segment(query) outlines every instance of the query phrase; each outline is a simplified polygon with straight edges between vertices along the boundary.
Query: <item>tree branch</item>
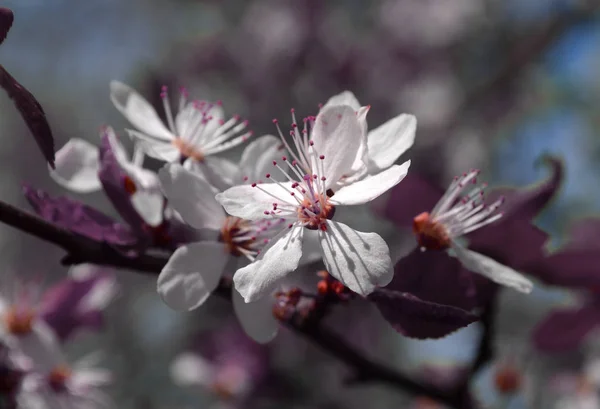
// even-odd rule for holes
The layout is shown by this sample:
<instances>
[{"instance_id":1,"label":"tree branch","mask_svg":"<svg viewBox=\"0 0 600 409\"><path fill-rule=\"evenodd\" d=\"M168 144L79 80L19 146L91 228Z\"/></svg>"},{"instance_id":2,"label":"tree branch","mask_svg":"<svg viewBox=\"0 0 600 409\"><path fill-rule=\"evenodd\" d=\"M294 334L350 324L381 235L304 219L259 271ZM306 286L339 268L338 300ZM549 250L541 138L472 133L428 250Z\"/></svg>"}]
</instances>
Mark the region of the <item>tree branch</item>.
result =
<instances>
[{"instance_id":1,"label":"tree branch","mask_svg":"<svg viewBox=\"0 0 600 409\"><path fill-rule=\"evenodd\" d=\"M117 249L106 244L89 239L54 225L36 216L21 210L4 202L0 202L0 222L4 223L57 246L66 251L67 255L63 260L64 264L90 263L127 269L157 276L168 261L168 255L150 255L146 254L130 257L122 253ZM308 326L305 322L293 319L281 322L287 327L306 338L352 368L360 381L381 381L411 394L428 396L454 408L463 409L464 391L448 392L429 386L420 384L384 365L374 362L346 343L344 339L319 324L310 321ZM223 298L231 299L231 279L222 279L216 293Z\"/></svg>"}]
</instances>

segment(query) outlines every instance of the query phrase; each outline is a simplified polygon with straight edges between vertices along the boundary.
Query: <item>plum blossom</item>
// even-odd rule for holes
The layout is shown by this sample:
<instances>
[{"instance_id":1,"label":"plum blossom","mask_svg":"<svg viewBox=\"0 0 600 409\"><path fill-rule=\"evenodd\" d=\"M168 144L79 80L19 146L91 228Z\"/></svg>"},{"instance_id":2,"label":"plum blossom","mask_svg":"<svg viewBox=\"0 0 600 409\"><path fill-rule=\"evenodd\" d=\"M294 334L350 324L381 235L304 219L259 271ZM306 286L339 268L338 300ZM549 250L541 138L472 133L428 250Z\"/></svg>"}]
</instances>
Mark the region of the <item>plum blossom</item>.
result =
<instances>
[{"instance_id":1,"label":"plum blossom","mask_svg":"<svg viewBox=\"0 0 600 409\"><path fill-rule=\"evenodd\" d=\"M101 388L109 384L112 377L110 371L95 366L99 358L99 354L91 354L71 365L68 363L58 345L53 345L54 349L45 355L45 360L36 362L36 367L25 375L22 385L22 389L18 399L19 404L23 407L35 409L53 409L57 408L72 409L106 409L114 407L110 398Z\"/></svg>"},{"instance_id":2,"label":"plum blossom","mask_svg":"<svg viewBox=\"0 0 600 409\"><path fill-rule=\"evenodd\" d=\"M417 123L415 116L408 114L401 114L387 121L369 132L366 117L371 106L362 106L351 91L345 91L330 98L322 109L338 105L346 105L355 110L363 132L363 136L366 140L366 145L357 151L357 156L352 169L356 172L352 175L346 174L344 180L345 184L368 174L373 175L392 166L414 143Z\"/></svg>"},{"instance_id":3,"label":"plum blossom","mask_svg":"<svg viewBox=\"0 0 600 409\"><path fill-rule=\"evenodd\" d=\"M244 334L238 326L227 324L209 333L201 333L194 341L193 348L178 355L172 363L170 370L173 381L180 386L189 387L200 387L211 391L224 402L232 403L234 407L246 407L253 398L260 394L265 387L275 389L282 383L271 377L270 356L268 347L255 343Z\"/></svg>"},{"instance_id":4,"label":"plum blossom","mask_svg":"<svg viewBox=\"0 0 600 409\"><path fill-rule=\"evenodd\" d=\"M164 204L164 200L161 192L157 175L152 171L142 168L144 154L139 144L131 160L127 152L112 129L104 126L100 133L103 145L102 150L82 139L71 139L56 154L56 169L50 171L51 177L60 185L74 192L85 193L93 192L102 189L104 182L102 175L103 165L102 158L109 151L118 166L124 173L121 188L128 192L131 204L143 220L150 226L156 226L161 223Z\"/></svg>"},{"instance_id":5,"label":"plum blossom","mask_svg":"<svg viewBox=\"0 0 600 409\"><path fill-rule=\"evenodd\" d=\"M127 129L129 135L142 143L148 155L167 162L183 162L186 167L204 173L211 183L220 189L230 186L232 182L226 177L235 165L227 160L214 156L237 146L246 141L252 135L252 131L245 131L248 121L241 121L238 115L226 120L220 103L211 103L204 101L188 101L187 92L182 88L177 112L174 116L169 101L166 87L162 88L161 95L167 121L166 127L152 106L132 88L118 81L112 81L110 85L111 99L115 106L137 130Z\"/></svg>"},{"instance_id":6,"label":"plum blossom","mask_svg":"<svg viewBox=\"0 0 600 409\"><path fill-rule=\"evenodd\" d=\"M472 170L460 177L456 177L431 212L424 212L416 216L413 221L413 229L418 243L422 250L452 250L452 254L469 270L482 275L499 284L504 285L525 293L530 293L533 287L532 282L516 271L484 255L468 249L461 244L459 240L465 235L500 219L503 214L495 212L505 202L502 197L491 204L485 204L483 198L484 184L474 188L462 198L460 196L468 185L475 183L479 170Z\"/></svg>"},{"instance_id":7,"label":"plum blossom","mask_svg":"<svg viewBox=\"0 0 600 409\"><path fill-rule=\"evenodd\" d=\"M363 295L369 294L378 286L386 285L392 278L393 272L389 249L384 240L378 234L359 232L342 223L332 220L337 206L363 204L369 202L400 182L408 171L409 161L400 166L395 165L384 171L332 191L339 181L353 169L359 151L366 149L361 125L354 110L348 106L339 105L324 108L316 118L307 118L304 122L304 130L300 132L292 109L293 122L291 134L295 152L281 135L291 156L273 162L273 172L279 172L286 181L279 181L269 173L263 177L271 183L254 183L250 185L236 186L216 195L217 199L229 214L247 220L281 223L281 229L272 237L253 263L238 270L233 277L235 286L247 303L257 301L272 291L282 279L298 267L303 252L305 231L317 231L322 256L329 273L353 291Z\"/></svg>"},{"instance_id":8,"label":"plum blossom","mask_svg":"<svg viewBox=\"0 0 600 409\"><path fill-rule=\"evenodd\" d=\"M202 174L191 171L178 164L169 164L160 170L159 175L163 190L171 205L189 225L204 232L211 239L183 245L174 252L160 274L157 283L157 290L167 305L177 310L191 310L201 306L216 288L226 271L232 271L256 259L262 249L281 228L285 224L285 220L245 220L237 217L227 216L219 203L215 200L213 188ZM247 304L240 300L239 294L234 289L233 300L234 308L242 326L252 338L259 342L267 342L277 334L278 325L271 312L274 299L266 299L261 302ZM245 179L257 177L282 154L279 141L274 136L264 136L250 143L243 153L237 180L241 182ZM314 258L314 253L308 260Z\"/></svg>"},{"instance_id":9,"label":"plum blossom","mask_svg":"<svg viewBox=\"0 0 600 409\"><path fill-rule=\"evenodd\" d=\"M56 343L56 336L53 330L43 318L41 308L41 302L42 287L39 280L24 281L15 279L11 285L3 284L0 294L0 342L12 351L12 354L20 359L25 357L35 363L47 359L48 347Z\"/></svg>"}]
</instances>

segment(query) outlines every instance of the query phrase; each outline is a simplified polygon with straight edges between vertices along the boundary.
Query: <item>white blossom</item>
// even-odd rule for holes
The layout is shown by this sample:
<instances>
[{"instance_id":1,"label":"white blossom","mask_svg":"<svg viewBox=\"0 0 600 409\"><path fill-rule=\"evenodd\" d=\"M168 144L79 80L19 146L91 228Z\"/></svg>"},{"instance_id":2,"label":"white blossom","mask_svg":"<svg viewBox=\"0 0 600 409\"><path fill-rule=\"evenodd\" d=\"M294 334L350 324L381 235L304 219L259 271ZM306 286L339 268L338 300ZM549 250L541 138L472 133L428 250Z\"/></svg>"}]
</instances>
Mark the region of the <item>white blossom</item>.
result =
<instances>
[{"instance_id":1,"label":"white blossom","mask_svg":"<svg viewBox=\"0 0 600 409\"><path fill-rule=\"evenodd\" d=\"M316 118L309 118L304 121L304 130L300 132L294 116L291 133L295 150L281 136L292 158L282 157L281 162L273 161L273 172L279 172L286 180L280 181L268 173L263 177L271 183L254 183L249 186L235 186L215 196L229 214L248 220L258 220L284 221L282 228L269 242L253 263L238 270L234 276L235 286L247 303L256 301L269 294L282 279L298 267L303 251L303 244L306 231L317 231L322 257L330 274L352 290L362 295L370 294L377 286L386 285L392 279L393 273L388 246L378 234L359 232L344 224L333 220L336 206L364 204L377 197L401 181L407 172L410 162L393 166L384 171L356 182L348 184L333 192L339 181L354 168L358 152L366 147L361 125L354 110L350 106L336 105L322 110Z\"/></svg>"},{"instance_id":2,"label":"white blossom","mask_svg":"<svg viewBox=\"0 0 600 409\"><path fill-rule=\"evenodd\" d=\"M167 126L163 123L154 109L142 96L129 86L117 81L112 81L110 85L111 100L116 107L137 130L127 129L129 135L142 143L148 155L167 162L183 162L186 167L203 173L211 183L221 189L231 185L231 181L226 177L235 168L235 164L217 155L243 143L252 135L252 131L245 131L248 121L240 121L238 115L226 120L220 103L211 103L204 101L188 101L186 91L182 89L177 113L173 115L166 88L162 89L161 96L167 120Z\"/></svg>"},{"instance_id":3,"label":"white blossom","mask_svg":"<svg viewBox=\"0 0 600 409\"><path fill-rule=\"evenodd\" d=\"M513 288L521 292L528 293L532 291L533 283L528 279L516 271L482 254L469 250L460 243L460 239L465 235L500 219L502 214L496 212L503 202L504 198L499 199L493 203L488 205L483 201L483 191L487 186L484 184L476 187L463 197L459 197L468 185L475 183L479 170L473 170L459 177L455 178L445 193L431 212L425 212L415 217L413 224L413 228L422 249L443 250L448 250L469 270L482 275L499 284Z\"/></svg>"}]
</instances>

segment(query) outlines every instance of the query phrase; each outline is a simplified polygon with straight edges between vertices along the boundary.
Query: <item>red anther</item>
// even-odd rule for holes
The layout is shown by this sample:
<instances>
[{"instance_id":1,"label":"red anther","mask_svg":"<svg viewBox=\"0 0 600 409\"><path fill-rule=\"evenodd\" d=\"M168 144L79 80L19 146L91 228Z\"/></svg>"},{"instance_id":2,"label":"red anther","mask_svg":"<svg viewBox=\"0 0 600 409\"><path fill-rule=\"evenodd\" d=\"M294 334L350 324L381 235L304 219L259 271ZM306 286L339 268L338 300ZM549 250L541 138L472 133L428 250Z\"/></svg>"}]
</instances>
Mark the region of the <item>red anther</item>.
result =
<instances>
[{"instance_id":1,"label":"red anther","mask_svg":"<svg viewBox=\"0 0 600 409\"><path fill-rule=\"evenodd\" d=\"M293 123L292 125L292 129L293 127L294 129L298 127L299 126L295 123Z\"/></svg>"},{"instance_id":2,"label":"red anther","mask_svg":"<svg viewBox=\"0 0 600 409\"><path fill-rule=\"evenodd\" d=\"M285 156L283 156L282 159L283 161L287 161L287 157Z\"/></svg>"},{"instance_id":3,"label":"red anther","mask_svg":"<svg viewBox=\"0 0 600 409\"><path fill-rule=\"evenodd\" d=\"M512 394L520 390L522 382L522 375L515 366L511 365L504 365L496 370L494 377L494 384L498 392L505 394Z\"/></svg>"},{"instance_id":4,"label":"red anther","mask_svg":"<svg viewBox=\"0 0 600 409\"><path fill-rule=\"evenodd\" d=\"M17 336L24 336L30 334L33 328L33 322L37 316L33 310L14 307L10 307L2 316L5 326L7 332Z\"/></svg>"},{"instance_id":5,"label":"red anther","mask_svg":"<svg viewBox=\"0 0 600 409\"><path fill-rule=\"evenodd\" d=\"M248 176L244 176L243 179L243 181L246 181L250 178Z\"/></svg>"},{"instance_id":6,"label":"red anther","mask_svg":"<svg viewBox=\"0 0 600 409\"><path fill-rule=\"evenodd\" d=\"M318 176L319 175L313 174L312 178L314 179L312 180L317 180Z\"/></svg>"},{"instance_id":7,"label":"red anther","mask_svg":"<svg viewBox=\"0 0 600 409\"><path fill-rule=\"evenodd\" d=\"M266 210L263 212L265 215L269 215L270 213L270 212Z\"/></svg>"},{"instance_id":8,"label":"red anther","mask_svg":"<svg viewBox=\"0 0 600 409\"><path fill-rule=\"evenodd\" d=\"M222 106L222 101L220 100L219 99L216 103L217 106Z\"/></svg>"},{"instance_id":9,"label":"red anther","mask_svg":"<svg viewBox=\"0 0 600 409\"><path fill-rule=\"evenodd\" d=\"M269 173L268 173L264 176L268 179L271 178L271 174Z\"/></svg>"},{"instance_id":10,"label":"red anther","mask_svg":"<svg viewBox=\"0 0 600 409\"><path fill-rule=\"evenodd\" d=\"M48 384L53 391L57 393L63 392L67 390L67 382L71 376L72 372L68 367L64 366L58 366L51 371L47 376L47 380Z\"/></svg>"},{"instance_id":11,"label":"red anther","mask_svg":"<svg viewBox=\"0 0 600 409\"><path fill-rule=\"evenodd\" d=\"M225 124L225 121L222 119L221 118L218 122L219 125L221 126Z\"/></svg>"},{"instance_id":12,"label":"red anther","mask_svg":"<svg viewBox=\"0 0 600 409\"><path fill-rule=\"evenodd\" d=\"M256 183L252 183L251 185L252 187L256 187L258 185Z\"/></svg>"},{"instance_id":13,"label":"red anther","mask_svg":"<svg viewBox=\"0 0 600 409\"><path fill-rule=\"evenodd\" d=\"M309 145L311 146L314 146L314 141L310 140L312 141L309 141Z\"/></svg>"},{"instance_id":14,"label":"red anther","mask_svg":"<svg viewBox=\"0 0 600 409\"><path fill-rule=\"evenodd\" d=\"M277 161L273 160L272 163L275 167L277 165Z\"/></svg>"},{"instance_id":15,"label":"red anther","mask_svg":"<svg viewBox=\"0 0 600 409\"><path fill-rule=\"evenodd\" d=\"M321 178L321 181L325 181L326 179L325 175L324 177L323 175Z\"/></svg>"},{"instance_id":16,"label":"red anther","mask_svg":"<svg viewBox=\"0 0 600 409\"><path fill-rule=\"evenodd\" d=\"M346 291L346 287L340 282L339 281L335 281L331 283L332 291L339 295L345 292Z\"/></svg>"},{"instance_id":17,"label":"red anther","mask_svg":"<svg viewBox=\"0 0 600 409\"><path fill-rule=\"evenodd\" d=\"M295 196L295 192L290 192L291 196Z\"/></svg>"},{"instance_id":18,"label":"red anther","mask_svg":"<svg viewBox=\"0 0 600 409\"><path fill-rule=\"evenodd\" d=\"M248 126L249 124L249 119L248 121L247 119L242 122L242 123L244 126Z\"/></svg>"},{"instance_id":19,"label":"red anther","mask_svg":"<svg viewBox=\"0 0 600 409\"><path fill-rule=\"evenodd\" d=\"M293 225L291 222L288 226L288 228L292 229L291 228L293 227Z\"/></svg>"},{"instance_id":20,"label":"red anther","mask_svg":"<svg viewBox=\"0 0 600 409\"><path fill-rule=\"evenodd\" d=\"M326 295L329 291L329 283L325 280L320 280L317 285L317 290L318 294L322 295Z\"/></svg>"},{"instance_id":21,"label":"red anther","mask_svg":"<svg viewBox=\"0 0 600 409\"><path fill-rule=\"evenodd\" d=\"M291 113L295 113L295 109L293 108L291 108L290 111Z\"/></svg>"},{"instance_id":22,"label":"red anther","mask_svg":"<svg viewBox=\"0 0 600 409\"><path fill-rule=\"evenodd\" d=\"M295 160L292 161L292 166L296 166L297 165L297 161Z\"/></svg>"},{"instance_id":23,"label":"red anther","mask_svg":"<svg viewBox=\"0 0 600 409\"><path fill-rule=\"evenodd\" d=\"M273 124L277 124L278 123L278 119L273 119L272 122Z\"/></svg>"},{"instance_id":24,"label":"red anther","mask_svg":"<svg viewBox=\"0 0 600 409\"><path fill-rule=\"evenodd\" d=\"M319 158L320 159L322 160L326 157L324 155L320 155Z\"/></svg>"},{"instance_id":25,"label":"red anther","mask_svg":"<svg viewBox=\"0 0 600 409\"><path fill-rule=\"evenodd\" d=\"M137 187L135 183L131 177L127 176L125 176L123 180L123 187L127 194L131 196L136 193L137 189Z\"/></svg>"},{"instance_id":26,"label":"red anther","mask_svg":"<svg viewBox=\"0 0 600 409\"><path fill-rule=\"evenodd\" d=\"M424 212L413 218L413 231L420 246L430 250L442 250L447 249L450 245L450 238L446 229L443 225L432 220L430 215L428 212Z\"/></svg>"}]
</instances>

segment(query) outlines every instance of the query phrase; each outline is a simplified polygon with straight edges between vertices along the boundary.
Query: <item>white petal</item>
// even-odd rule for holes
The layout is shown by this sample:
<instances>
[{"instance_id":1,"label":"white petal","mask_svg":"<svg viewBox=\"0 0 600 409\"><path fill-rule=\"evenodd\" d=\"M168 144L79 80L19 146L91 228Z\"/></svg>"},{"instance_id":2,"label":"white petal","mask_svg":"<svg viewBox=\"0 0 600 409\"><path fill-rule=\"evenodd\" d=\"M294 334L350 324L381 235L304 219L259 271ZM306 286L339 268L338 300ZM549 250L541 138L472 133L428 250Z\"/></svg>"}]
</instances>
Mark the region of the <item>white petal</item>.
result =
<instances>
[{"instance_id":1,"label":"white petal","mask_svg":"<svg viewBox=\"0 0 600 409\"><path fill-rule=\"evenodd\" d=\"M394 165L387 169L373 176L369 176L357 182L340 188L330 199L331 203L335 205L354 205L363 204L371 201L378 197L400 182L406 175L410 165L410 160L400 165Z\"/></svg>"},{"instance_id":2,"label":"white petal","mask_svg":"<svg viewBox=\"0 0 600 409\"><path fill-rule=\"evenodd\" d=\"M176 310L192 310L204 303L209 296L217 287L224 268L230 257L222 243L214 242L196 242L179 247L171 256L168 262L159 275L157 285L158 292L167 305Z\"/></svg>"},{"instance_id":3,"label":"white petal","mask_svg":"<svg viewBox=\"0 0 600 409\"><path fill-rule=\"evenodd\" d=\"M55 169L50 169L50 176L61 186L72 191L83 193L87 193L99 190L101 187L101 183L98 177L99 165L99 155L98 148L90 143L82 139L75 138L69 140L61 149L56 152Z\"/></svg>"},{"instance_id":4,"label":"white petal","mask_svg":"<svg viewBox=\"0 0 600 409\"><path fill-rule=\"evenodd\" d=\"M327 231L319 231L319 236L323 253L323 259L329 273L353 291L364 296L374 291L377 286L386 286L393 277L393 268L387 244L378 234L359 232L342 223L327 220Z\"/></svg>"},{"instance_id":5,"label":"white petal","mask_svg":"<svg viewBox=\"0 0 600 409\"><path fill-rule=\"evenodd\" d=\"M30 359L34 369L39 372L46 372L65 362L58 339L52 329L43 321L38 319L33 323L32 332L24 336L18 338L18 342L17 346L18 350Z\"/></svg>"},{"instance_id":6,"label":"white petal","mask_svg":"<svg viewBox=\"0 0 600 409\"><path fill-rule=\"evenodd\" d=\"M293 226L292 228L286 228L271 240L267 246L263 248L259 256L254 262L238 270L234 275L233 279L235 287L240 293L246 302L253 302L269 295L272 291L283 278L297 268L302 254L302 239L304 227Z\"/></svg>"},{"instance_id":7,"label":"white petal","mask_svg":"<svg viewBox=\"0 0 600 409\"><path fill-rule=\"evenodd\" d=\"M248 220L259 220L267 217L263 212L272 210L274 202L285 203L293 205L298 205L293 199L289 192L291 183L282 183L288 190L275 183L265 183L254 186L248 185L234 186L221 193L217 194L215 198L225 209L228 214Z\"/></svg>"},{"instance_id":8,"label":"white petal","mask_svg":"<svg viewBox=\"0 0 600 409\"><path fill-rule=\"evenodd\" d=\"M174 137L170 131L165 126L153 107L139 94L134 89L123 83L116 81L111 81L110 86L110 96L111 100L115 106L128 120L133 125L141 131L151 136L169 141Z\"/></svg>"},{"instance_id":9,"label":"white petal","mask_svg":"<svg viewBox=\"0 0 600 409\"><path fill-rule=\"evenodd\" d=\"M315 230L310 230L306 229L303 237L302 256L299 263L301 265L305 265L314 262L322 260L322 254L320 242L318 232Z\"/></svg>"},{"instance_id":10,"label":"white petal","mask_svg":"<svg viewBox=\"0 0 600 409\"><path fill-rule=\"evenodd\" d=\"M369 132L367 142L368 146L369 166L370 174L387 168L393 164L398 158L412 146L414 142L417 122L413 115L403 114L392 119L375 129Z\"/></svg>"},{"instance_id":11,"label":"white petal","mask_svg":"<svg viewBox=\"0 0 600 409\"><path fill-rule=\"evenodd\" d=\"M333 106L342 105L347 105L351 107L354 111L358 111L361 106L357 99L351 91L344 91L332 97L328 100L322 108L322 110L329 107Z\"/></svg>"},{"instance_id":12,"label":"white petal","mask_svg":"<svg viewBox=\"0 0 600 409\"><path fill-rule=\"evenodd\" d=\"M220 204L216 201L211 187L205 179L200 176L185 169L181 165L175 164L171 164L163 167L159 172L159 178L161 182L163 190L169 202L169 205L181 215L184 221L193 227L199 229L205 228L215 230L220 230L225 220L225 214Z\"/></svg>"},{"instance_id":13,"label":"white petal","mask_svg":"<svg viewBox=\"0 0 600 409\"><path fill-rule=\"evenodd\" d=\"M240 173L236 182L241 183L243 177L248 177L248 183L253 183L265 178L266 174L278 170L273 166L273 161L281 161L282 157L286 155L286 153L279 138L271 135L265 135L249 143L245 149L242 155L239 166Z\"/></svg>"},{"instance_id":14,"label":"white petal","mask_svg":"<svg viewBox=\"0 0 600 409\"><path fill-rule=\"evenodd\" d=\"M174 383L180 386L186 386L195 385L208 386L214 383L215 371L212 364L210 362L198 355L190 352L185 352L176 357L170 367L170 373Z\"/></svg>"},{"instance_id":15,"label":"white petal","mask_svg":"<svg viewBox=\"0 0 600 409\"><path fill-rule=\"evenodd\" d=\"M332 106L321 111L316 118L314 128L311 136L314 143L314 148L318 155L324 155L323 165L323 174L326 178L326 188L333 186L345 175L351 175L354 171L353 166L361 148L365 142L361 128L354 111L349 106ZM321 173L318 166L317 174Z\"/></svg>"},{"instance_id":16,"label":"white petal","mask_svg":"<svg viewBox=\"0 0 600 409\"><path fill-rule=\"evenodd\" d=\"M264 297L252 302L246 303L240 293L234 287L232 290L233 307L240 323L247 335L259 343L266 343L272 340L277 334L279 328L279 324L273 315L273 307L275 299L273 294L268 294Z\"/></svg>"},{"instance_id":17,"label":"white petal","mask_svg":"<svg viewBox=\"0 0 600 409\"><path fill-rule=\"evenodd\" d=\"M524 293L530 293L533 288L533 283L524 276L511 268L500 263L488 257L476 252L467 249L456 243L453 243L452 248L460 262L469 270L482 275L497 283L517 290Z\"/></svg>"},{"instance_id":18,"label":"white petal","mask_svg":"<svg viewBox=\"0 0 600 409\"><path fill-rule=\"evenodd\" d=\"M80 388L101 387L107 385L111 383L113 378L111 372L105 369L99 368L88 368L84 369L79 369L74 372L71 381L74 387L79 389Z\"/></svg>"},{"instance_id":19,"label":"white petal","mask_svg":"<svg viewBox=\"0 0 600 409\"><path fill-rule=\"evenodd\" d=\"M127 129L125 130L130 137L136 139L137 143L142 143L145 151L148 156L167 162L173 162L178 161L181 155L179 150L169 141L158 140L135 130Z\"/></svg>"},{"instance_id":20,"label":"white petal","mask_svg":"<svg viewBox=\"0 0 600 409\"><path fill-rule=\"evenodd\" d=\"M130 200L132 205L144 222L150 226L155 227L159 225L163 222L164 206L164 198L160 191L147 191L139 190L132 195Z\"/></svg>"},{"instance_id":21,"label":"white petal","mask_svg":"<svg viewBox=\"0 0 600 409\"><path fill-rule=\"evenodd\" d=\"M177 133L177 137L180 137L189 140L189 136L194 130L194 125L196 122L202 115L195 106L196 103L190 102L180 111L177 114L175 118L175 126Z\"/></svg>"},{"instance_id":22,"label":"white petal","mask_svg":"<svg viewBox=\"0 0 600 409\"><path fill-rule=\"evenodd\" d=\"M207 156L204 161L198 164L198 168L210 183L221 191L222 191L232 186L234 179L239 172L239 167L234 163L226 159L214 156Z\"/></svg>"},{"instance_id":23,"label":"white petal","mask_svg":"<svg viewBox=\"0 0 600 409\"><path fill-rule=\"evenodd\" d=\"M107 127L100 132L100 137L106 136L108 140L111 150L118 164L122 167L127 167L130 163L128 154L125 148L122 144L120 140L115 133L112 127Z\"/></svg>"},{"instance_id":24,"label":"white petal","mask_svg":"<svg viewBox=\"0 0 600 409\"><path fill-rule=\"evenodd\" d=\"M160 225L163 221L165 200L160 188L160 181L157 174L149 170L141 168L131 164L127 164L124 169L134 181L138 189L131 197L131 202L133 206L138 213L147 224L154 227Z\"/></svg>"}]
</instances>

